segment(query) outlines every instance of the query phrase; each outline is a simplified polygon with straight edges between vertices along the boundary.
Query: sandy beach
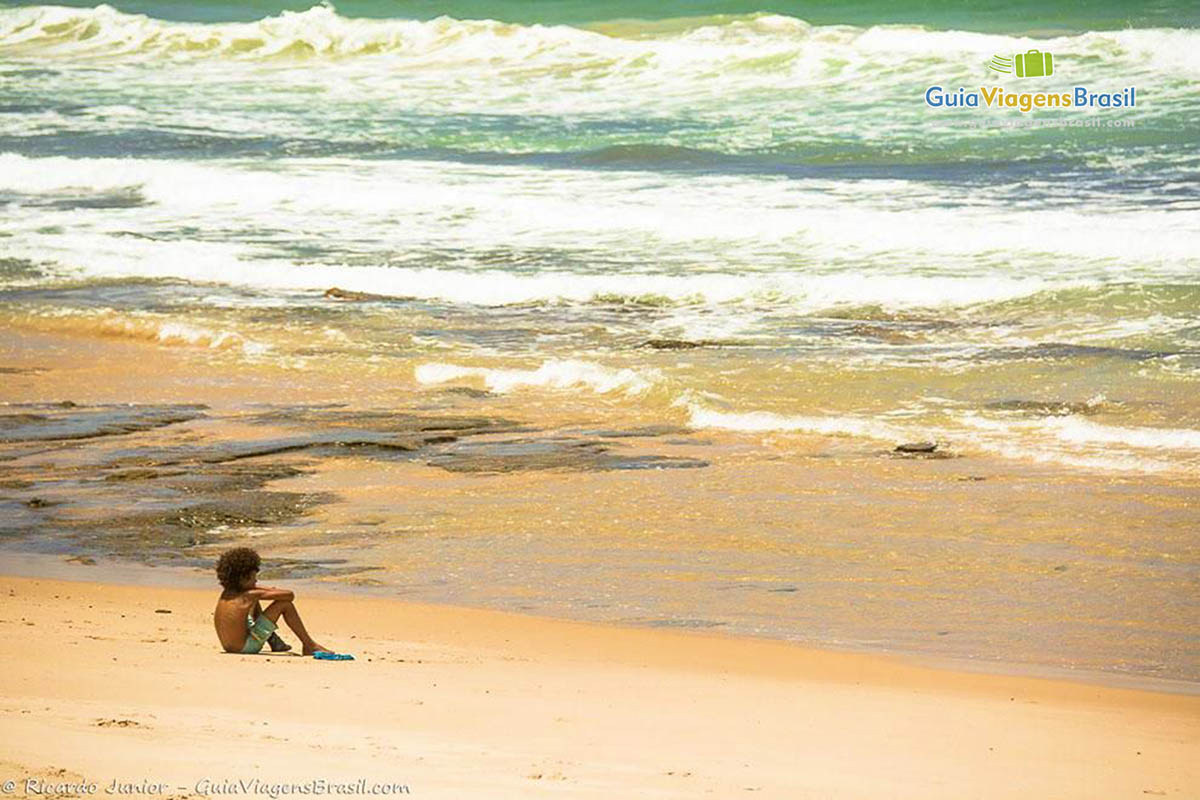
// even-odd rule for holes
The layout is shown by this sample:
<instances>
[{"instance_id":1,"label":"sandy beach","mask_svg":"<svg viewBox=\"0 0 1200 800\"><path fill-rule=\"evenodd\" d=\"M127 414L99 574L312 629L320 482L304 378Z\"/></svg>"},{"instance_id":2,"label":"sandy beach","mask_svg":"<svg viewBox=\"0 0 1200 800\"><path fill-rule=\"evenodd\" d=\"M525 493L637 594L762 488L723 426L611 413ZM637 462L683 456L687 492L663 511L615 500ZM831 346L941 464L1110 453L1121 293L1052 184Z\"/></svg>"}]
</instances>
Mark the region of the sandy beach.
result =
<instances>
[{"instance_id":1,"label":"sandy beach","mask_svg":"<svg viewBox=\"0 0 1200 800\"><path fill-rule=\"evenodd\" d=\"M3 663L2 770L19 797L34 776L50 784L95 782L98 795L125 784L144 795L183 797L236 793L244 780L248 791L310 781L405 785L412 797L562 798L750 796L768 798L1084 798L1195 797L1200 790L1200 698L1056 681L933 670L896 658L824 652L779 643L688 632L643 630L532 618L498 612L313 594L297 598L309 626L331 645L356 654L354 663L325 663L291 655L231 656L219 652L211 626L212 591L7 577L0 578Z\"/></svg>"}]
</instances>

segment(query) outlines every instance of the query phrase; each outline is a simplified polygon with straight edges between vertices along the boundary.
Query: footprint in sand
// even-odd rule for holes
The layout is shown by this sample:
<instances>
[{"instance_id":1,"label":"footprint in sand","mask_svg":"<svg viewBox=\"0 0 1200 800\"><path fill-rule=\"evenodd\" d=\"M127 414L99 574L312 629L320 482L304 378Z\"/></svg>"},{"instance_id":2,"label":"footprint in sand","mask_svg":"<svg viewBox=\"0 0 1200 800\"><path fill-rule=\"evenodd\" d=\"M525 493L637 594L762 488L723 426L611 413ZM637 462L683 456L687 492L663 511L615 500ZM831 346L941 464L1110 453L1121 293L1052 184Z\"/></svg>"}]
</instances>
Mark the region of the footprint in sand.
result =
<instances>
[{"instance_id":1,"label":"footprint in sand","mask_svg":"<svg viewBox=\"0 0 1200 800\"><path fill-rule=\"evenodd\" d=\"M551 780L565 780L568 778L560 772L545 773L532 773L526 776L528 779L535 780L540 780L544 779Z\"/></svg>"},{"instance_id":2,"label":"footprint in sand","mask_svg":"<svg viewBox=\"0 0 1200 800\"><path fill-rule=\"evenodd\" d=\"M99 727L119 727L123 728L132 727L148 727L132 719L98 719L94 724Z\"/></svg>"}]
</instances>

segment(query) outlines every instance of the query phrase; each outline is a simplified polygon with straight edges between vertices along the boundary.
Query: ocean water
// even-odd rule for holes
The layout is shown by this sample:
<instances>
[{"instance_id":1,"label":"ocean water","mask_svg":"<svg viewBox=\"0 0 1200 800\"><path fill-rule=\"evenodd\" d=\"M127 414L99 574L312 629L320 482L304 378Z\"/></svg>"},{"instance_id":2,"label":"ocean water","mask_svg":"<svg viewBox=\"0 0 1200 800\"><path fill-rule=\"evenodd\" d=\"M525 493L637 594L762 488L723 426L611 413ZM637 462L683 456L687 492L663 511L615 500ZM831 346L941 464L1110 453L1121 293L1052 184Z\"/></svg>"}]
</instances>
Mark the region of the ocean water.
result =
<instances>
[{"instance_id":1,"label":"ocean water","mask_svg":"<svg viewBox=\"0 0 1200 800\"><path fill-rule=\"evenodd\" d=\"M953 654L1122 669L1196 680L1194 487L1200 471L1200 11L1194 3L783 3L713 2L634 3L348 0L334 4L255 2L0 4L0 330L136 341L212 354L213 368L195 386L220 386L225 374L330 374L347 387L399 381L413 390L396 407L445 387L481 388L530 425L676 426L713 437L711 470L444 486L409 476L413 496L397 507L391 489L346 503L313 541L357 540L362 507L416 535L380 539L369 558L422 569L400 581L419 597L685 626L698 619L749 633L916 649L927 639ZM1039 110L930 108L924 95L934 85L949 90L1137 92L1134 107ZM966 459L918 474L877 457L904 441L932 441ZM988 69L992 56L1051 51L1053 76L1023 80ZM775 459L793 440L857 462L822 461L799 492L794 469ZM981 462L997 481L960 483Z\"/></svg>"},{"instance_id":2,"label":"ocean water","mask_svg":"<svg viewBox=\"0 0 1200 800\"><path fill-rule=\"evenodd\" d=\"M75 7L10 4L0 7L0 275L7 324L94 329L243 351L246 358L282 357L319 330L333 357L355 360L386 352L421 385L462 378L503 391L610 394L639 412L701 427L810 432L888 440L925 437L1007 457L1119 472L1200 471L1200 195L1197 113L1200 37L1194 4L1022 4L972 9L960 4L760 6L713 2L663 5L647 20L630 4L464 2L441 5L371 1L343 5L144 3ZM979 111L929 108L923 96L929 86L1137 92L1135 108ZM1034 48L1054 53L1054 76L1033 82L989 71L989 57ZM333 286L387 297L335 314L320 293ZM288 325L256 325L266 307L285 311Z\"/></svg>"}]
</instances>

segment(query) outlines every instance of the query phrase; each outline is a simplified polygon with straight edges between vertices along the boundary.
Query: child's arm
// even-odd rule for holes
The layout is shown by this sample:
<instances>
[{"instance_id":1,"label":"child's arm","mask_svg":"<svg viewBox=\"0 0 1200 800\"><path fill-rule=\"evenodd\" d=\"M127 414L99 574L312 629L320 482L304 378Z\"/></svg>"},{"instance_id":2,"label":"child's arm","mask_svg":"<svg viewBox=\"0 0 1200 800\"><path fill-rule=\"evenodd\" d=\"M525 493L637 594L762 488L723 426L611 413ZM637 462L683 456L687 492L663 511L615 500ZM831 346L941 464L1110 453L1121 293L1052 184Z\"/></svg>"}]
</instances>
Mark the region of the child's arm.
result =
<instances>
[{"instance_id":1,"label":"child's arm","mask_svg":"<svg viewBox=\"0 0 1200 800\"><path fill-rule=\"evenodd\" d=\"M295 599L295 595L293 591L285 589L272 587L256 587L246 591L245 596L250 599L256 601L266 601L283 600L290 601Z\"/></svg>"}]
</instances>

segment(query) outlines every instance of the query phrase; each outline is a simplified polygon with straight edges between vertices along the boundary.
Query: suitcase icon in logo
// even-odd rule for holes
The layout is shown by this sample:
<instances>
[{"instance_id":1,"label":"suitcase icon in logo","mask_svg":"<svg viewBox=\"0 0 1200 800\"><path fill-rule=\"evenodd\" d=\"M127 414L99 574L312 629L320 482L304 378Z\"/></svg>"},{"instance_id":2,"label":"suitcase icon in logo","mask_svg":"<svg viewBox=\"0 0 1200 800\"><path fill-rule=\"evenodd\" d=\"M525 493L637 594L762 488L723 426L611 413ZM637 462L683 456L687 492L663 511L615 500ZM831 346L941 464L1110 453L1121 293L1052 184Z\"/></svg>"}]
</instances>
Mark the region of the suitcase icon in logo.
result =
<instances>
[{"instance_id":1,"label":"suitcase icon in logo","mask_svg":"<svg viewBox=\"0 0 1200 800\"><path fill-rule=\"evenodd\" d=\"M1053 74L1053 58L1050 52L1043 53L1035 49L1031 49L1023 54L1016 54L1014 57L1016 77L1036 77L1049 76Z\"/></svg>"}]
</instances>

